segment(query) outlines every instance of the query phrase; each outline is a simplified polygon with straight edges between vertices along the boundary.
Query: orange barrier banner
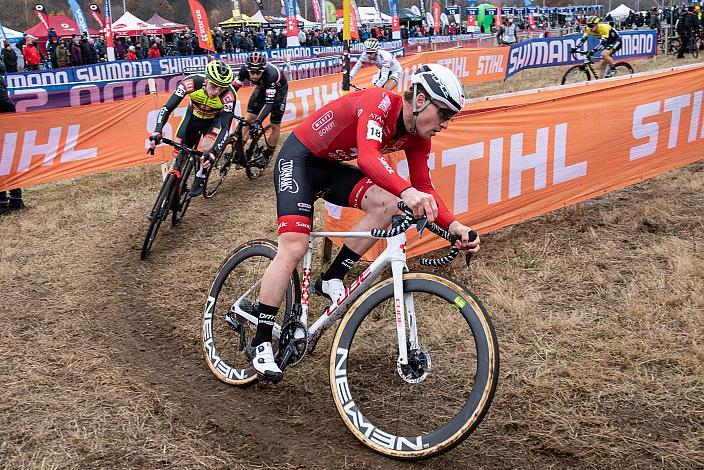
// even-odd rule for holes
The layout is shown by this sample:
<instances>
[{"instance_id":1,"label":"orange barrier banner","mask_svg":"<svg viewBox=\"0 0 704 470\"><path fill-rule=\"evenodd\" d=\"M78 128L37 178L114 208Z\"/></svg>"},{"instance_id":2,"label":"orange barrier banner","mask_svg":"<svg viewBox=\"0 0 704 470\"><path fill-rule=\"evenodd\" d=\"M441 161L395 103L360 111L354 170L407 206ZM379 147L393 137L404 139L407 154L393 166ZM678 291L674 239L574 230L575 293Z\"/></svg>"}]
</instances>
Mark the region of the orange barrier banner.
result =
<instances>
[{"instance_id":1,"label":"orange barrier banner","mask_svg":"<svg viewBox=\"0 0 704 470\"><path fill-rule=\"evenodd\" d=\"M55 180L167 160L171 154L168 150L160 150L158 157L147 158L145 151L148 145L147 137L153 130L159 108L166 102L171 93L160 93L133 99L71 108L0 115L0 142L2 149L0 156L0 190L44 183ZM438 62L451 67L466 83L500 79L504 76L508 48L478 50L460 49L419 54L402 59L404 74L400 90L410 86L410 76L420 63ZM341 95L341 76L324 76L290 83L286 109L282 121L282 131L290 131L305 117ZM164 135L171 138L172 129L176 129L189 101L185 98L181 105L170 117L170 126L165 126ZM253 87L240 88L235 111L236 115L243 115ZM365 66L355 78L356 83L370 86L377 68Z\"/></svg>"},{"instance_id":2,"label":"orange barrier banner","mask_svg":"<svg viewBox=\"0 0 704 470\"><path fill-rule=\"evenodd\" d=\"M702 108L704 89L704 64L699 64L667 71L620 79L599 81L582 85L529 92L470 103L445 131L433 138L430 162L432 178L444 202L460 221L482 233L500 228L643 180L704 157L704 118ZM326 205L326 230L348 230L361 213L355 210ZM427 234L420 241L414 233L409 235L409 255L414 256L445 246L447 242ZM404 153L396 153L394 167L400 175L409 175Z\"/></svg>"}]
</instances>

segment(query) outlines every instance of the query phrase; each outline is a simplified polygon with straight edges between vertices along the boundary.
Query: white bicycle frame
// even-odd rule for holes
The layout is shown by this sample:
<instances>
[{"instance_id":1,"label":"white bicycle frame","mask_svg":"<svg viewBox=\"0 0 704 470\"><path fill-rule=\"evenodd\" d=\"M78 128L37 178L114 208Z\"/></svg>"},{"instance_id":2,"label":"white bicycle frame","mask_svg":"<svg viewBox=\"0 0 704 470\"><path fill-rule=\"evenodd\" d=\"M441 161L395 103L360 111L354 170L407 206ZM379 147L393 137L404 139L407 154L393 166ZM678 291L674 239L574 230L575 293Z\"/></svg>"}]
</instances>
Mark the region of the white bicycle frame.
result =
<instances>
[{"instance_id":1,"label":"white bicycle frame","mask_svg":"<svg viewBox=\"0 0 704 470\"><path fill-rule=\"evenodd\" d=\"M394 237L376 237L368 232L310 232L308 248L303 260L303 267L300 322L307 327L309 341L317 341L318 337L336 320L342 317L357 298L371 286L390 264L392 269L395 303L395 316L398 342L399 364L408 365L408 344L412 350L418 349L418 343L414 304L412 294L403 294L403 273L408 271L406 260L406 243L407 239L405 231ZM345 290L344 295L334 304L327 308L312 325L308 328L308 302L310 295L310 281L314 240L320 237L363 238L385 239L388 245L378 258ZM241 301L246 298L256 289L260 282L258 281L232 304L231 311L256 325L258 318L240 308ZM275 337L280 337L281 329L277 323L272 331ZM406 320L409 326L408 343L406 332ZM406 316L402 315L405 310Z\"/></svg>"}]
</instances>

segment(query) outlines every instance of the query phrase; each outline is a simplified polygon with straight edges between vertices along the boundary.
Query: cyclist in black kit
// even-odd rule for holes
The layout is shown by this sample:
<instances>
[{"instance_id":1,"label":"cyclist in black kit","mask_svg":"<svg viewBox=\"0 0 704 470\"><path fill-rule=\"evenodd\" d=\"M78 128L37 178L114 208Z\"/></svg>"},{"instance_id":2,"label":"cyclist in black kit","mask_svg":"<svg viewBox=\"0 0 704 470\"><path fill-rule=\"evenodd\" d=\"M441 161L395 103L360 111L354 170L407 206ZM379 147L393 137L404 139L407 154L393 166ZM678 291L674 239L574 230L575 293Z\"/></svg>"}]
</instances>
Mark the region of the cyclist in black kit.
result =
<instances>
[{"instance_id":1,"label":"cyclist in black kit","mask_svg":"<svg viewBox=\"0 0 704 470\"><path fill-rule=\"evenodd\" d=\"M256 86L249 100L246 119L256 126L261 126L265 118L270 115L271 134L266 142L267 148L262 157L264 161L260 162L262 167L266 166L278 143L280 135L280 125L286 106L286 101L288 90L288 85L286 77L280 69L274 65L267 63L266 58L261 52L255 51L249 55L245 64L241 67L238 75L233 84L237 91L247 79ZM248 129L244 128L244 138L248 139Z\"/></svg>"}]
</instances>

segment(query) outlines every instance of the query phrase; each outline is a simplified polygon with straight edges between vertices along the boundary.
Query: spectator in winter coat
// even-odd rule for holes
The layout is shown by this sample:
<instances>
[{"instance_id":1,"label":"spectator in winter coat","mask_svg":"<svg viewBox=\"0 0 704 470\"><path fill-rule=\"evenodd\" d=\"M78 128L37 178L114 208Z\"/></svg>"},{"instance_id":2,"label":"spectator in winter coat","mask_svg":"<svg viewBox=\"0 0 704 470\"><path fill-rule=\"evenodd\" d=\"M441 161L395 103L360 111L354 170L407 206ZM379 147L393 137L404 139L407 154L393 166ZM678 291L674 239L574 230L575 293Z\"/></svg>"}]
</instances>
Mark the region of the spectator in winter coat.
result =
<instances>
[{"instance_id":1,"label":"spectator in winter coat","mask_svg":"<svg viewBox=\"0 0 704 470\"><path fill-rule=\"evenodd\" d=\"M82 53L78 38L74 37L70 44L69 51L70 61L72 66L79 66L83 64Z\"/></svg>"},{"instance_id":2,"label":"spectator in winter coat","mask_svg":"<svg viewBox=\"0 0 704 470\"><path fill-rule=\"evenodd\" d=\"M156 44L160 54L160 58L166 56L166 50L163 44L162 38L158 37L156 38L155 39L155 44Z\"/></svg>"},{"instance_id":3,"label":"spectator in winter coat","mask_svg":"<svg viewBox=\"0 0 704 470\"><path fill-rule=\"evenodd\" d=\"M66 42L63 41L58 44L56 49L57 67L60 68L67 67L71 66L70 58Z\"/></svg>"},{"instance_id":4,"label":"spectator in winter coat","mask_svg":"<svg viewBox=\"0 0 704 470\"><path fill-rule=\"evenodd\" d=\"M155 58L159 58L161 57L161 53L156 42L149 48L148 53L148 58L150 59Z\"/></svg>"},{"instance_id":5,"label":"spectator in winter coat","mask_svg":"<svg viewBox=\"0 0 704 470\"><path fill-rule=\"evenodd\" d=\"M651 10L648 22L648 26L652 29L656 29L659 36L661 32L661 28L660 13L658 8L656 6Z\"/></svg>"},{"instance_id":6,"label":"spectator in winter coat","mask_svg":"<svg viewBox=\"0 0 704 470\"><path fill-rule=\"evenodd\" d=\"M58 65L56 54L56 49L58 45L58 38L55 34L54 36L50 37L46 45L46 50L48 55L51 62L51 67L57 69Z\"/></svg>"},{"instance_id":7,"label":"spectator in winter coat","mask_svg":"<svg viewBox=\"0 0 704 470\"><path fill-rule=\"evenodd\" d=\"M150 42L148 37L146 33L142 32L139 39L139 43L141 47L145 54L146 54L150 46Z\"/></svg>"},{"instance_id":8,"label":"spectator in winter coat","mask_svg":"<svg viewBox=\"0 0 704 470\"><path fill-rule=\"evenodd\" d=\"M148 52L148 48L146 49L142 48L142 44L139 41L136 45L136 56L138 60L146 59L147 57Z\"/></svg>"},{"instance_id":9,"label":"spectator in winter coat","mask_svg":"<svg viewBox=\"0 0 704 470\"><path fill-rule=\"evenodd\" d=\"M25 45L27 44L28 40L28 35L25 31L23 34L23 37L17 42L16 46L18 49L18 50L22 51Z\"/></svg>"},{"instance_id":10,"label":"spectator in winter coat","mask_svg":"<svg viewBox=\"0 0 704 470\"><path fill-rule=\"evenodd\" d=\"M99 55L98 50L95 45L95 41L93 38L89 38L88 41L89 46L90 62L91 64L95 64L99 62Z\"/></svg>"},{"instance_id":11,"label":"spectator in winter coat","mask_svg":"<svg viewBox=\"0 0 704 470\"><path fill-rule=\"evenodd\" d=\"M2 60L8 73L14 73L18 72L17 62L18 60L17 54L13 48L9 41L5 40L2 51Z\"/></svg>"},{"instance_id":12,"label":"spectator in winter coat","mask_svg":"<svg viewBox=\"0 0 704 470\"><path fill-rule=\"evenodd\" d=\"M180 55L184 56L193 54L190 38L183 31L179 36L177 43L177 49Z\"/></svg>"},{"instance_id":13,"label":"spectator in winter coat","mask_svg":"<svg viewBox=\"0 0 704 470\"><path fill-rule=\"evenodd\" d=\"M124 60L125 54L125 50L124 41L120 40L121 38L114 42L115 48L116 61L117 60Z\"/></svg>"},{"instance_id":14,"label":"spectator in winter coat","mask_svg":"<svg viewBox=\"0 0 704 470\"><path fill-rule=\"evenodd\" d=\"M277 34L275 30L273 30L270 32L271 42L271 48L278 48L278 43L279 39Z\"/></svg>"},{"instance_id":15,"label":"spectator in winter coat","mask_svg":"<svg viewBox=\"0 0 704 470\"><path fill-rule=\"evenodd\" d=\"M38 49L36 44L36 40L33 38L27 42L22 51L25 62L25 70L30 71L35 70L39 70L39 66L42 60L41 55Z\"/></svg>"},{"instance_id":16,"label":"spectator in winter coat","mask_svg":"<svg viewBox=\"0 0 704 470\"><path fill-rule=\"evenodd\" d=\"M87 36L83 35L80 41L81 56L83 65L87 65L92 64L93 56L92 49L93 51L93 46L89 42Z\"/></svg>"},{"instance_id":17,"label":"spectator in winter coat","mask_svg":"<svg viewBox=\"0 0 704 470\"><path fill-rule=\"evenodd\" d=\"M128 49L127 55L126 56L126 60L137 60L136 50L135 46L130 46Z\"/></svg>"}]
</instances>

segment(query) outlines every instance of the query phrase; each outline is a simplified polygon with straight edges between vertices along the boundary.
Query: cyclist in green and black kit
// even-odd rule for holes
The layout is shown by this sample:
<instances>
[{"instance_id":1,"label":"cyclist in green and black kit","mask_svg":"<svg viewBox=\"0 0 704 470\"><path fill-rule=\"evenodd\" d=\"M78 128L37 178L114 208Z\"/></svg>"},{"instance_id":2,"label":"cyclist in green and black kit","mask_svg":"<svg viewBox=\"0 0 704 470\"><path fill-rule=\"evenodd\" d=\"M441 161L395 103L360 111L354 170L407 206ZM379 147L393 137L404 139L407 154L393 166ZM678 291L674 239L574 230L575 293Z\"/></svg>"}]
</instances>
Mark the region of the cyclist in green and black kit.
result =
<instances>
[{"instance_id":1,"label":"cyclist in green and black kit","mask_svg":"<svg viewBox=\"0 0 704 470\"><path fill-rule=\"evenodd\" d=\"M225 145L233 119L237 93L233 86L234 74L229 65L217 59L208 63L204 74L193 74L183 79L159 113L151 142L152 148L159 143L163 126L167 123L170 115L187 94L190 98L191 102L175 134L174 140L192 148L197 145L202 137L214 141L208 150L203 152L209 157L203 160L201 168L196 175L190 194L194 197L203 193L206 169Z\"/></svg>"}]
</instances>

